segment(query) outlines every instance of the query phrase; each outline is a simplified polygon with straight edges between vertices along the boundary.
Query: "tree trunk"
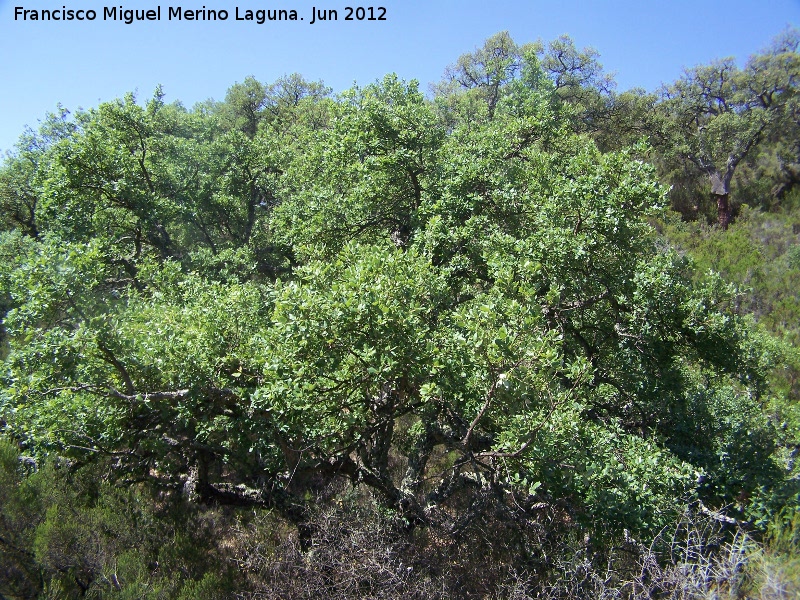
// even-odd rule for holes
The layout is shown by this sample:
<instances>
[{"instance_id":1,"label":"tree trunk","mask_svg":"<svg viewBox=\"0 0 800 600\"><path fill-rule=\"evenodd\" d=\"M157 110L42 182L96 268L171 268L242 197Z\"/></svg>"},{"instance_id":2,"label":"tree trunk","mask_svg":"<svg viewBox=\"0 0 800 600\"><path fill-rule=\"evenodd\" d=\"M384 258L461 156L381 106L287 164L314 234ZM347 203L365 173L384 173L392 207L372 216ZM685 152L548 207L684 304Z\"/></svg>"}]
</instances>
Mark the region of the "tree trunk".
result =
<instances>
[{"instance_id":1,"label":"tree trunk","mask_svg":"<svg viewBox=\"0 0 800 600\"><path fill-rule=\"evenodd\" d=\"M731 220L731 212L729 202L729 194L712 194L712 196L716 201L718 212L718 223L723 230L727 230Z\"/></svg>"},{"instance_id":2,"label":"tree trunk","mask_svg":"<svg viewBox=\"0 0 800 600\"><path fill-rule=\"evenodd\" d=\"M731 213L729 201L730 183L733 173L733 166L729 164L726 172L722 177L716 169L709 173L712 186L711 194L712 200L716 202L718 213L718 223L723 230L727 230L731 220Z\"/></svg>"},{"instance_id":3,"label":"tree trunk","mask_svg":"<svg viewBox=\"0 0 800 600\"><path fill-rule=\"evenodd\" d=\"M190 467L187 479L183 488L183 492L186 499L191 503L201 503L206 501L209 496L210 488L208 476L208 458L202 455L197 456L194 464Z\"/></svg>"}]
</instances>

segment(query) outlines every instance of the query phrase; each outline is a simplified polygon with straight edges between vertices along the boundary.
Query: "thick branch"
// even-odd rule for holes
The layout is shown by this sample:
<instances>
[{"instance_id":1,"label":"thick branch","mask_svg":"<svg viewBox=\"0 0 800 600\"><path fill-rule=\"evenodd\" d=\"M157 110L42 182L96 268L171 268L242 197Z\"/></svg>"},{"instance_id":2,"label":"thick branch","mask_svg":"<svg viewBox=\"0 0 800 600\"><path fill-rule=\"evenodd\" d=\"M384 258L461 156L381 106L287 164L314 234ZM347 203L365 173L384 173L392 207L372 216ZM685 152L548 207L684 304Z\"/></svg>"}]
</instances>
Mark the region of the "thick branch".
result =
<instances>
[{"instance_id":1,"label":"thick branch","mask_svg":"<svg viewBox=\"0 0 800 600\"><path fill-rule=\"evenodd\" d=\"M104 360L108 363L113 366L122 379L125 387L125 391L128 396L133 396L135 393L135 389L130 376L124 365L118 360L110 349L106 346L102 342L98 341L98 348L100 351Z\"/></svg>"}]
</instances>

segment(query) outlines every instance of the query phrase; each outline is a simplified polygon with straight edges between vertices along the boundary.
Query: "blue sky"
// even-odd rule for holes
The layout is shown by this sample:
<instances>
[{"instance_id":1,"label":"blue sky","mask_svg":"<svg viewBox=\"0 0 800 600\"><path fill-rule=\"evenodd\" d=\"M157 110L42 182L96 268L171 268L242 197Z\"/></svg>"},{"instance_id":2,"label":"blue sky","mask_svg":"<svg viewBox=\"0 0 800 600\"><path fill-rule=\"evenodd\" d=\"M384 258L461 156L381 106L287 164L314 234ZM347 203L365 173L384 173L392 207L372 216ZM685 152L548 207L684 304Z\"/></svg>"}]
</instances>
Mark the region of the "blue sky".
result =
<instances>
[{"instance_id":1,"label":"blue sky","mask_svg":"<svg viewBox=\"0 0 800 600\"><path fill-rule=\"evenodd\" d=\"M418 79L424 88L439 80L446 66L499 30L508 30L518 43L552 39L567 32L579 45L597 48L606 71L615 72L619 90L638 86L651 90L678 77L683 68L732 55L742 60L762 48L787 25L800 26L800 0L707 0L656 2L651 0L527 1L382 0L371 5L386 7L386 22L344 22L346 2L289 0L278 2L204 0L102 3L91 0L0 0L0 152L11 148L26 125L33 126L59 103L71 110L91 107L134 90L144 100L162 83L168 101L179 100L187 106L209 98L223 99L229 86L251 75L268 83L287 73L298 72L312 80L322 79L337 92L357 83L366 84L392 71L406 79ZM99 15L94 22L38 22L14 20L16 6L26 9L94 9ZM165 14L170 6L229 10L228 21L186 22L168 21ZM305 21L258 23L234 20L237 5L241 14L248 9L295 9ZM161 5L163 20L128 24L103 20L103 8L152 9ZM338 9L339 21L310 24L312 9Z\"/></svg>"}]
</instances>

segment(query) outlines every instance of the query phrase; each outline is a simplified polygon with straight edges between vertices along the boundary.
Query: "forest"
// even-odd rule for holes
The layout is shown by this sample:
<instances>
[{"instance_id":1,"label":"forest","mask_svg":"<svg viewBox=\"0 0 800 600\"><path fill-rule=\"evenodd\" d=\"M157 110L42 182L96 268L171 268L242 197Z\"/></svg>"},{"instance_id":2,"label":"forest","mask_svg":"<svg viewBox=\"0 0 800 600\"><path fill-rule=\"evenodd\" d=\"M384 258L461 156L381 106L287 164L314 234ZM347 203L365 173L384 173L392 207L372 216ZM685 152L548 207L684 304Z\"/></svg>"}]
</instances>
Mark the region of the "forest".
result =
<instances>
[{"instance_id":1,"label":"forest","mask_svg":"<svg viewBox=\"0 0 800 600\"><path fill-rule=\"evenodd\" d=\"M83 111L60 108L22 136L0 167L0 599L533 598L798 598L800 590L800 30L787 29L747 61L729 58L693 67L661 90L619 90L595 51L568 38L519 44L502 31L456 59L429 90L393 75L340 93L294 73L267 84L251 77L231 85L225 98L187 108L156 89L151 98L124 97Z\"/></svg>"}]
</instances>

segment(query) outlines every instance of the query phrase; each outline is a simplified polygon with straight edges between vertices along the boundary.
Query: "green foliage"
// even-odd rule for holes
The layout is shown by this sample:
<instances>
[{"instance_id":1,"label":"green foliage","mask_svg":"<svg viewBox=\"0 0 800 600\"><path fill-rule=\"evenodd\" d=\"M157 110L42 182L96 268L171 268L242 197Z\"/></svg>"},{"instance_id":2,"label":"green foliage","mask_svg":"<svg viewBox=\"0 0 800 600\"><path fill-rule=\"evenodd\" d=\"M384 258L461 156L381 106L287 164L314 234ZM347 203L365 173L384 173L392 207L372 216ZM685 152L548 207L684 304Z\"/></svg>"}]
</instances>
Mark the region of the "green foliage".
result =
<instances>
[{"instance_id":1,"label":"green foliage","mask_svg":"<svg viewBox=\"0 0 800 600\"><path fill-rule=\"evenodd\" d=\"M592 49L578 50L570 39L519 47L503 32L450 68L433 101L395 75L331 98L325 86L291 75L269 86L250 78L232 87L225 101L193 108L165 104L160 90L142 105L132 96L71 116L51 117L0 169L0 299L4 342L0 424L18 446L0 445L3 583L10 593L56 597L229 597L238 575L211 562L236 544L229 537L212 545L214 511L198 513L196 505L266 507L296 527L300 551L312 549L322 530L315 507L344 501L343 479L374 503L391 535L470 554L465 541L496 525L509 536L493 556L526 574L546 570L535 554L548 545L533 531L574 527L605 549L630 536L652 539L692 505L722 509L758 528L797 506L800 417L797 408L797 246L790 213L772 217L743 208L729 231L677 223L663 211L668 195L646 158L661 149L637 141L643 131L676 135L659 165L677 172L669 157L692 155L712 171L732 144L740 162L771 125L773 104L725 110L707 103L707 83L723 72L720 95L744 103L764 60L777 77L794 64L792 47L754 58L743 73L730 61L693 70L662 101L637 91L615 95ZM700 110L703 129L689 134L684 116ZM27 473L17 457L19 447L40 464ZM787 110L792 87L770 99Z\"/></svg>"},{"instance_id":2,"label":"green foliage","mask_svg":"<svg viewBox=\"0 0 800 600\"><path fill-rule=\"evenodd\" d=\"M789 29L762 53L752 56L742 70L731 57L687 70L679 80L662 90L663 99L658 108L664 118L653 130L663 156L669 162L681 164L708 179L713 199L723 198L724 205L719 206L718 220L721 226L726 229L730 218L730 210L727 204L734 176L741 165L746 165L775 153L787 157L786 163L793 164L792 152L784 144L794 148L792 132L796 126L797 79L800 72L799 36L797 30ZM757 192L755 197L747 198L748 190L737 190L736 206L743 201L766 206L773 204L768 189L756 191L751 182L750 193ZM790 166L777 178L785 180L774 189L776 193L783 195L792 179ZM762 149L764 142L771 142Z\"/></svg>"},{"instance_id":3,"label":"green foliage","mask_svg":"<svg viewBox=\"0 0 800 600\"><path fill-rule=\"evenodd\" d=\"M743 206L736 224L725 233L695 225L671 223L664 233L670 242L691 253L701 271L713 270L738 286L737 304L740 310L752 315L768 329L796 347L800 341L796 325L800 322L800 306L797 291L800 280L800 266L795 259L798 246L792 227L797 217L796 213L781 214L765 213Z\"/></svg>"},{"instance_id":4,"label":"green foliage","mask_svg":"<svg viewBox=\"0 0 800 600\"><path fill-rule=\"evenodd\" d=\"M419 225L417 211L426 196L435 192L437 156L444 134L415 82L406 83L388 75L382 82L346 92L332 110L330 127L313 134L304 152L297 154L285 174L288 185L284 192L289 198L276 208L275 226L286 244L292 246L299 258L330 257L348 241L369 242L391 238L397 246L405 246Z\"/></svg>"},{"instance_id":5,"label":"green foliage","mask_svg":"<svg viewBox=\"0 0 800 600\"><path fill-rule=\"evenodd\" d=\"M67 465L49 462L27 467L20 461L18 449L4 437L0 441L0 476L2 499L0 506L0 593L20 598L101 598L112 597L157 599L223 596L231 587L231 579L216 562L210 527L182 505L156 505L140 487L119 488L104 482L100 465L71 472Z\"/></svg>"}]
</instances>

